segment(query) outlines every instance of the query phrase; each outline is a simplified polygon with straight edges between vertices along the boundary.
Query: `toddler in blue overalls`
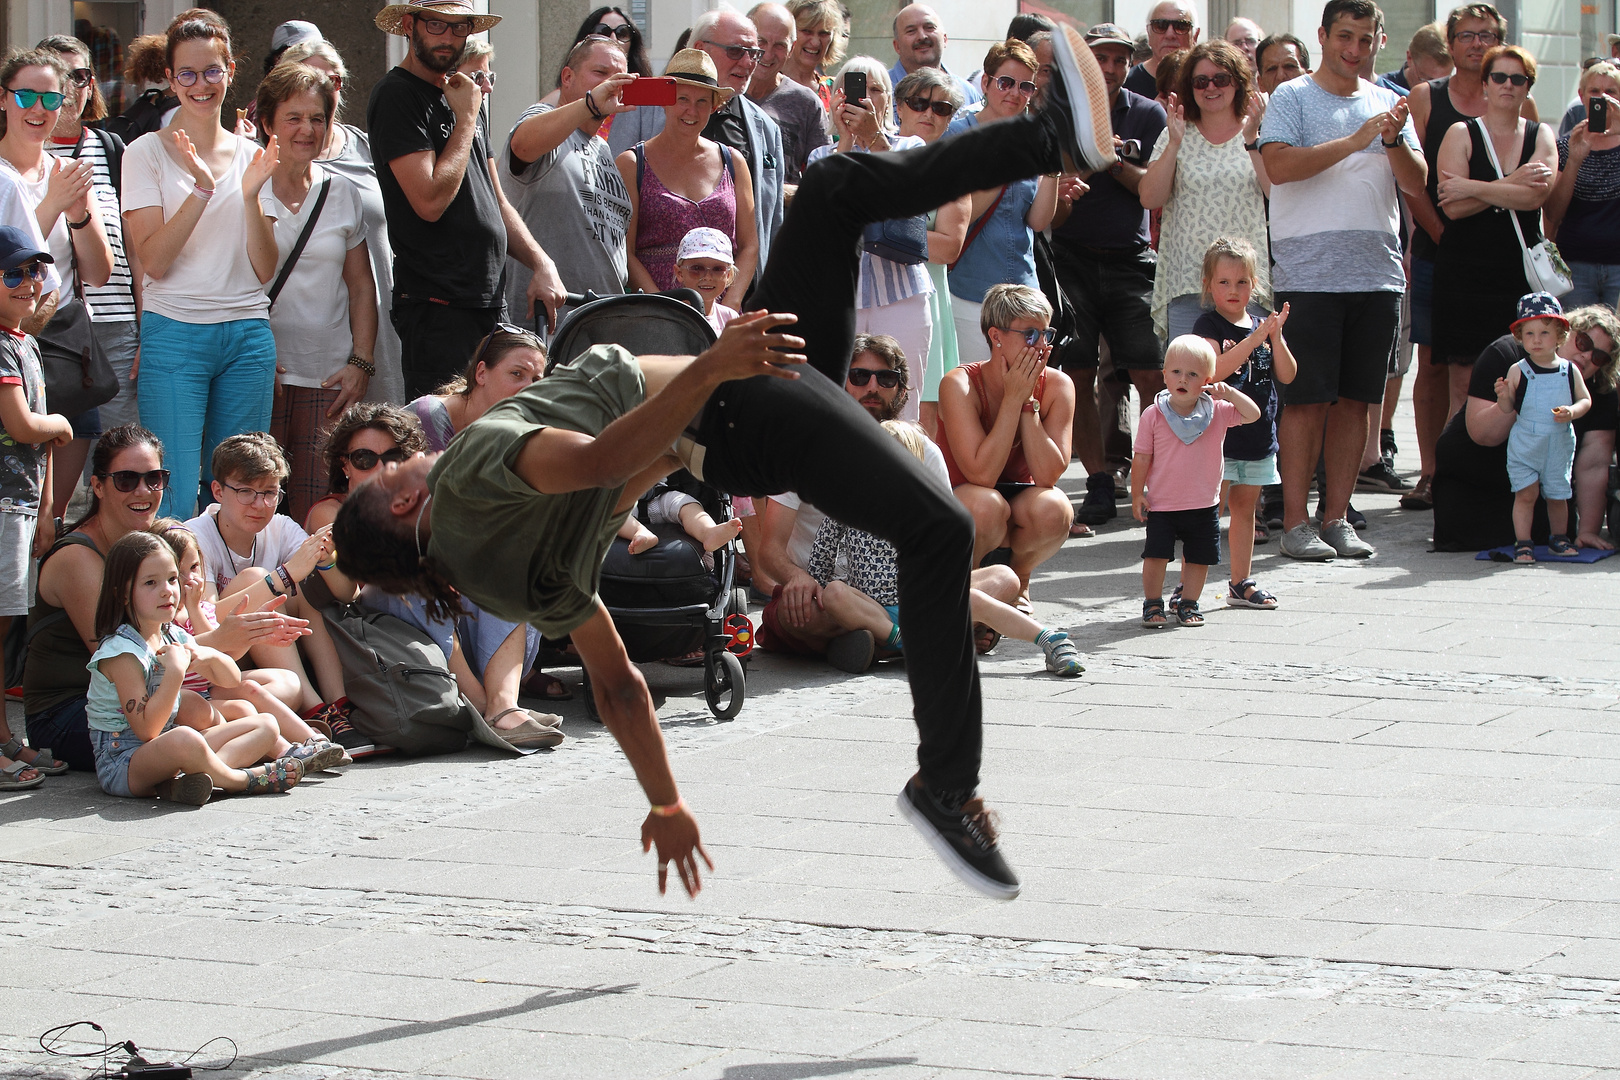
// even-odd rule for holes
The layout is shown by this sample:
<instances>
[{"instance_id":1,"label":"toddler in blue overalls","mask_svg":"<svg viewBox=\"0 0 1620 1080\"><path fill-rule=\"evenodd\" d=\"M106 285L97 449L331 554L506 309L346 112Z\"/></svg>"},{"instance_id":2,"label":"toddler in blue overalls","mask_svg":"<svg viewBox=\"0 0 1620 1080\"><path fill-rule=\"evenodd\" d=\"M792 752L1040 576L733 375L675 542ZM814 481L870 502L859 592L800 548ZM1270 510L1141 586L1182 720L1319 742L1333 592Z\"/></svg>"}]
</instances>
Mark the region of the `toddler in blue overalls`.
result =
<instances>
[{"instance_id":1,"label":"toddler in blue overalls","mask_svg":"<svg viewBox=\"0 0 1620 1080\"><path fill-rule=\"evenodd\" d=\"M1527 354L1494 384L1500 410L1516 417L1507 444L1507 470L1515 501L1512 514L1515 531L1515 563L1535 562L1530 532L1535 501L1540 495L1546 498L1551 534L1548 545L1549 555L1568 558L1578 553L1568 537L1568 501L1572 495L1571 477L1576 445L1572 422L1591 408L1591 397L1575 364L1558 356L1557 349L1569 334L1569 324L1557 299L1547 292L1536 292L1520 298L1517 318L1509 327Z\"/></svg>"}]
</instances>

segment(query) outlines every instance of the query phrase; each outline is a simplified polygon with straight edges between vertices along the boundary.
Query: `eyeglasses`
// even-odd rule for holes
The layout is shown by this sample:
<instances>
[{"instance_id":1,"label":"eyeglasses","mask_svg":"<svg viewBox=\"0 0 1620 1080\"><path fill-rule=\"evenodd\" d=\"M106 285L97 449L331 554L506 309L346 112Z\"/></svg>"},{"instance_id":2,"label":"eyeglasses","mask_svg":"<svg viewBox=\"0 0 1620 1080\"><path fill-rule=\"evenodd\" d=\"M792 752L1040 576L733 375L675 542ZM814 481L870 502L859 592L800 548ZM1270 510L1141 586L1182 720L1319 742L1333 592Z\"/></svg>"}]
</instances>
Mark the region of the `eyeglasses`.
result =
<instances>
[{"instance_id":1,"label":"eyeglasses","mask_svg":"<svg viewBox=\"0 0 1620 1080\"><path fill-rule=\"evenodd\" d=\"M234 493L237 503L244 506L251 506L261 501L268 507L275 507L279 502L283 493L279 487L266 491L259 491L251 488L235 486L222 481L220 485Z\"/></svg>"},{"instance_id":2,"label":"eyeglasses","mask_svg":"<svg viewBox=\"0 0 1620 1080\"><path fill-rule=\"evenodd\" d=\"M1192 77L1191 82L1193 89L1202 91L1213 85L1214 87L1223 89L1233 85L1234 81L1232 74L1224 72L1213 75L1199 75Z\"/></svg>"},{"instance_id":3,"label":"eyeglasses","mask_svg":"<svg viewBox=\"0 0 1620 1080\"><path fill-rule=\"evenodd\" d=\"M88 86L94 77L94 71L90 68L85 67L70 70L69 77L75 86L82 87Z\"/></svg>"},{"instance_id":4,"label":"eyeglasses","mask_svg":"<svg viewBox=\"0 0 1620 1080\"><path fill-rule=\"evenodd\" d=\"M1461 31L1453 35L1453 40L1465 45L1470 45L1476 42L1483 45L1492 46L1499 44L1502 40L1500 35L1494 32L1484 31Z\"/></svg>"},{"instance_id":5,"label":"eyeglasses","mask_svg":"<svg viewBox=\"0 0 1620 1080\"><path fill-rule=\"evenodd\" d=\"M59 92L41 92L32 90L10 89L18 107L22 109L32 108L38 102L46 111L54 111L60 108L65 96Z\"/></svg>"},{"instance_id":6,"label":"eyeglasses","mask_svg":"<svg viewBox=\"0 0 1620 1080\"><path fill-rule=\"evenodd\" d=\"M128 494L135 491L142 483L150 490L156 492L165 490L169 482L170 474L169 470L159 469L143 472L124 470L108 473L95 473L94 475L104 480L110 479L117 491Z\"/></svg>"},{"instance_id":7,"label":"eyeglasses","mask_svg":"<svg viewBox=\"0 0 1620 1080\"><path fill-rule=\"evenodd\" d=\"M590 36L613 37L622 42L629 42L634 35L635 29L632 25L624 24L614 27L610 27L604 23L599 23L591 32Z\"/></svg>"},{"instance_id":8,"label":"eyeglasses","mask_svg":"<svg viewBox=\"0 0 1620 1080\"><path fill-rule=\"evenodd\" d=\"M404 449L396 447L380 454L372 450L364 448L350 451L343 456L351 466L360 471L369 471L377 467L379 463L399 464L407 460L409 456Z\"/></svg>"},{"instance_id":9,"label":"eyeglasses","mask_svg":"<svg viewBox=\"0 0 1620 1080\"><path fill-rule=\"evenodd\" d=\"M1048 327L1043 329L1015 330L1002 328L1004 333L1016 334L1022 338L1027 346L1033 347L1042 342L1049 345L1054 342L1057 332L1055 328Z\"/></svg>"},{"instance_id":10,"label":"eyeglasses","mask_svg":"<svg viewBox=\"0 0 1620 1080\"><path fill-rule=\"evenodd\" d=\"M953 115L957 107L948 101L932 101L925 98L915 97L906 99L904 103L911 110L919 113L931 111L938 116L947 118Z\"/></svg>"},{"instance_id":11,"label":"eyeglasses","mask_svg":"<svg viewBox=\"0 0 1620 1080\"><path fill-rule=\"evenodd\" d=\"M705 40L700 43L722 49L727 59L735 62L747 57L756 63L764 56L764 49L734 45L723 45L717 42Z\"/></svg>"},{"instance_id":12,"label":"eyeglasses","mask_svg":"<svg viewBox=\"0 0 1620 1080\"><path fill-rule=\"evenodd\" d=\"M1154 19L1149 21L1148 25L1155 33L1166 34L1173 30L1182 34L1189 34L1195 26L1191 20Z\"/></svg>"},{"instance_id":13,"label":"eyeglasses","mask_svg":"<svg viewBox=\"0 0 1620 1080\"><path fill-rule=\"evenodd\" d=\"M1030 81L1021 81L1008 76L997 76L992 81L1002 92L1009 92L1015 89L1025 95L1033 95L1037 89L1036 84Z\"/></svg>"},{"instance_id":14,"label":"eyeglasses","mask_svg":"<svg viewBox=\"0 0 1620 1080\"><path fill-rule=\"evenodd\" d=\"M492 70L487 71L480 69L465 73L475 82L486 89L493 89L496 83L497 73Z\"/></svg>"},{"instance_id":15,"label":"eyeglasses","mask_svg":"<svg viewBox=\"0 0 1620 1080\"><path fill-rule=\"evenodd\" d=\"M454 23L443 20L418 17L418 24L431 36L441 36L448 32L454 32L455 36L465 38L473 32L473 20L468 20Z\"/></svg>"},{"instance_id":16,"label":"eyeglasses","mask_svg":"<svg viewBox=\"0 0 1620 1080\"><path fill-rule=\"evenodd\" d=\"M14 289L20 286L24 280L43 281L47 275L46 266L37 259L23 266L7 269L0 273L0 282L8 289Z\"/></svg>"},{"instance_id":17,"label":"eyeglasses","mask_svg":"<svg viewBox=\"0 0 1620 1080\"><path fill-rule=\"evenodd\" d=\"M847 378L850 384L857 387L865 387L875 378L879 387L886 389L892 389L898 386L901 378L901 373L895 369L877 371L869 369L851 368L848 372Z\"/></svg>"},{"instance_id":18,"label":"eyeglasses","mask_svg":"<svg viewBox=\"0 0 1620 1080\"><path fill-rule=\"evenodd\" d=\"M223 80L226 73L222 67L216 66L211 66L200 72L188 69L175 72L173 76L174 81L185 87L191 87L197 84L199 76L209 85L219 85Z\"/></svg>"},{"instance_id":19,"label":"eyeglasses","mask_svg":"<svg viewBox=\"0 0 1620 1080\"><path fill-rule=\"evenodd\" d=\"M1528 75L1517 73L1512 74L1498 71L1491 71L1487 77L1496 85L1503 85L1510 82L1516 88L1524 87L1531 82Z\"/></svg>"}]
</instances>

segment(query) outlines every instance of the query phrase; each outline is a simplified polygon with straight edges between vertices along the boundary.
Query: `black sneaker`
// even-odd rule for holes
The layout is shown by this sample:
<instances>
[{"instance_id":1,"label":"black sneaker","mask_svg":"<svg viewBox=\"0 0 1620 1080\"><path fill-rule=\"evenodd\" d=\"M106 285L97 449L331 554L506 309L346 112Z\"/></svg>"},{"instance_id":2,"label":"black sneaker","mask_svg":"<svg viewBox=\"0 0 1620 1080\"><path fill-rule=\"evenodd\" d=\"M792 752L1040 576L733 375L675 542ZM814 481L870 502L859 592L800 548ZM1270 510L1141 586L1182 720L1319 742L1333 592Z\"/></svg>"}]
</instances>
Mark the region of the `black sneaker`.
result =
<instances>
[{"instance_id":1,"label":"black sneaker","mask_svg":"<svg viewBox=\"0 0 1620 1080\"><path fill-rule=\"evenodd\" d=\"M919 829L944 862L962 881L981 893L997 899L1010 900L1020 895L1019 881L999 852L995 827L982 799L976 797L967 800L958 811L947 810L922 784L914 774L898 798L897 805L902 815Z\"/></svg>"},{"instance_id":2,"label":"black sneaker","mask_svg":"<svg viewBox=\"0 0 1620 1080\"><path fill-rule=\"evenodd\" d=\"M1355 488L1356 492L1373 493L1403 493L1412 489L1412 485L1399 477L1382 459L1359 473Z\"/></svg>"},{"instance_id":3,"label":"black sneaker","mask_svg":"<svg viewBox=\"0 0 1620 1080\"><path fill-rule=\"evenodd\" d=\"M875 647L874 635L866 629L857 629L833 638L828 646L826 657L829 663L840 670L853 674L859 674L868 670L874 661Z\"/></svg>"},{"instance_id":4,"label":"black sneaker","mask_svg":"<svg viewBox=\"0 0 1620 1080\"><path fill-rule=\"evenodd\" d=\"M1090 526L1098 525L1113 520L1118 514L1115 495L1116 489L1114 478L1110 472L1100 471L1087 477L1087 492L1083 501L1075 507L1074 521Z\"/></svg>"},{"instance_id":5,"label":"black sneaker","mask_svg":"<svg viewBox=\"0 0 1620 1080\"><path fill-rule=\"evenodd\" d=\"M355 728L342 715L331 715L327 721L332 731L333 741L343 748L353 761L391 752L392 748L378 744Z\"/></svg>"},{"instance_id":6,"label":"black sneaker","mask_svg":"<svg viewBox=\"0 0 1620 1080\"><path fill-rule=\"evenodd\" d=\"M1047 102L1044 112L1052 118L1065 160L1064 170L1084 174L1101 171L1114 164L1118 157L1114 147L1107 87L1093 54L1078 31L1066 23L1052 36L1054 75L1046 90Z\"/></svg>"}]
</instances>

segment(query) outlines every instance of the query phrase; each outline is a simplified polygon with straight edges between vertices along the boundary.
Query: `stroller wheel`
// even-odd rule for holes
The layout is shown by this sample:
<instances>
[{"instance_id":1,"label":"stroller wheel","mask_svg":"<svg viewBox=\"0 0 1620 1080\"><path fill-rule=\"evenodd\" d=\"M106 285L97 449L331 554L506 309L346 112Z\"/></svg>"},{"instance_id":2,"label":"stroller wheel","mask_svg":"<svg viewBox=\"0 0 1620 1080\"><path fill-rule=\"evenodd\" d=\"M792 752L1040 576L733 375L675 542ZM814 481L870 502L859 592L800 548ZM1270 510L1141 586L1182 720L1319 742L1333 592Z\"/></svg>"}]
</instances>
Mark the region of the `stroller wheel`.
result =
<instances>
[{"instance_id":1,"label":"stroller wheel","mask_svg":"<svg viewBox=\"0 0 1620 1080\"><path fill-rule=\"evenodd\" d=\"M708 707L718 719L730 719L736 716L742 707L745 697L745 676L741 660L729 651L721 650L705 669L705 694Z\"/></svg>"}]
</instances>

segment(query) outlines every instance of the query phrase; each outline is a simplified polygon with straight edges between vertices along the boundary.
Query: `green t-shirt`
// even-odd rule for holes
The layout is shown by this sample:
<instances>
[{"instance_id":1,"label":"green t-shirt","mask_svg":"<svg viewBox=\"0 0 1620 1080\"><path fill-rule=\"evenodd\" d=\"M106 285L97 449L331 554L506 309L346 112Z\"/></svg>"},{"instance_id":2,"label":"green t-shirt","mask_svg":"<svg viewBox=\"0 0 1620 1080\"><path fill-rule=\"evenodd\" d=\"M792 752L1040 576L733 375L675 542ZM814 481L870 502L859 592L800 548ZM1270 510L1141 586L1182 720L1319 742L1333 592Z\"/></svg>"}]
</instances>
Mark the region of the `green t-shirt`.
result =
<instances>
[{"instance_id":1,"label":"green t-shirt","mask_svg":"<svg viewBox=\"0 0 1620 1080\"><path fill-rule=\"evenodd\" d=\"M439 562L456 588L478 607L508 621L529 623L551 638L573 632L593 614L603 558L628 513L614 511L624 488L590 489L555 495L539 493L522 480L512 468L525 441L547 426L594 435L645 400L645 381L633 355L616 345L598 345L515 396L500 403L456 436L429 474L428 485L433 496L428 553Z\"/></svg>"}]
</instances>

